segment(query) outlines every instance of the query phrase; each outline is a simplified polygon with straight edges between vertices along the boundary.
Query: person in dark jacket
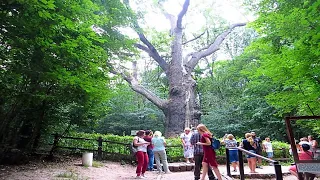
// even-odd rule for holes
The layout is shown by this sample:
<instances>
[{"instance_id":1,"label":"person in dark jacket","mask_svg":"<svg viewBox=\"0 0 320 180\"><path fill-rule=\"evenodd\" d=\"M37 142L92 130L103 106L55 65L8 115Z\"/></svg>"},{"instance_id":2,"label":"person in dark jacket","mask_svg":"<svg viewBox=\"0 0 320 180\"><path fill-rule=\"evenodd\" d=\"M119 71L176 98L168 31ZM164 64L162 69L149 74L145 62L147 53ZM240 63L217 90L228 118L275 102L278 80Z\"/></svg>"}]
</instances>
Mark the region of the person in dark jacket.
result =
<instances>
[{"instance_id":1,"label":"person in dark jacket","mask_svg":"<svg viewBox=\"0 0 320 180\"><path fill-rule=\"evenodd\" d=\"M244 149L252 153L256 153L257 146L257 142L255 141L254 140L251 133L246 133L245 136L246 139L243 140L240 146ZM256 170L256 164L257 160L256 157L250 154L246 154L247 162L248 160L248 165L250 169L250 173L258 173L254 170Z\"/></svg>"}]
</instances>

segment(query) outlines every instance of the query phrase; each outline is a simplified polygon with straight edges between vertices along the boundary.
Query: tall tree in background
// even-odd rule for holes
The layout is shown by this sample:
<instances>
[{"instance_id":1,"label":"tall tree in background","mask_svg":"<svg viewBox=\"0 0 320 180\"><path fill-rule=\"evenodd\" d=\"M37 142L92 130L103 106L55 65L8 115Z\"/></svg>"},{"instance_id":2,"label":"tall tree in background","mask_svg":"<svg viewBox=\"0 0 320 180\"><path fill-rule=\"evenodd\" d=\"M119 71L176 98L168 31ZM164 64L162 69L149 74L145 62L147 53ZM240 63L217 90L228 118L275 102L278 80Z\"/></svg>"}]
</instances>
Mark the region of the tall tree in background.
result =
<instances>
[{"instance_id":1,"label":"tall tree in background","mask_svg":"<svg viewBox=\"0 0 320 180\"><path fill-rule=\"evenodd\" d=\"M130 85L134 91L144 96L162 110L165 115L166 133L167 136L173 136L182 131L184 127L196 126L199 122L202 113L201 112L196 91L196 82L193 77L193 72L200 60L209 56L218 51L223 41L234 28L245 25L247 23L238 23L232 25L216 37L214 41L210 41L206 46L186 55L184 53L185 48L184 45L193 41L201 37L201 33L199 36L189 40L183 38L184 33L183 20L184 17L188 11L190 0L185 0L183 4L180 13L176 16L163 11L163 14L170 20L171 28L170 33L172 37L170 58L166 61L164 57L161 56L155 47L147 38L144 33L143 29L139 26L138 22L135 22L134 26L141 42L136 44L136 47L149 54L149 56L153 58L161 68L168 81L169 87L168 99L164 99L159 97L138 82L135 75L130 76L129 74L121 73L124 78ZM162 9L162 1L158 1L158 7Z\"/></svg>"}]
</instances>

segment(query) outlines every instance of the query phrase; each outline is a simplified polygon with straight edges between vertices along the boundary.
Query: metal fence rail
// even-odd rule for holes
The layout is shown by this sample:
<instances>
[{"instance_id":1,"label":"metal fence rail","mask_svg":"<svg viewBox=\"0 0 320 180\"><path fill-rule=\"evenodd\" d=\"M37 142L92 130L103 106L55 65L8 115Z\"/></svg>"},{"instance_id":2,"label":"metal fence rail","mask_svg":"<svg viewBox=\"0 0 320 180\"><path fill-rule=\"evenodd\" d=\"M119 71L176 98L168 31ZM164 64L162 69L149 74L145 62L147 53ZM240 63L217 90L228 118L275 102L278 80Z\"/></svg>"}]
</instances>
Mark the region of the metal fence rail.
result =
<instances>
[{"instance_id":1,"label":"metal fence rail","mask_svg":"<svg viewBox=\"0 0 320 180\"><path fill-rule=\"evenodd\" d=\"M281 166L278 161L271 159L265 157L248 151L240 147L235 147L237 148L230 148L231 149L236 149L238 150L239 164L240 180L244 180L245 178L244 171L244 167L243 152L251 155L265 160L273 164L275 171L276 180L283 180L283 178ZM230 159L229 154L229 148L227 148L226 149L226 161L227 175L231 177L230 165L229 160Z\"/></svg>"}]
</instances>

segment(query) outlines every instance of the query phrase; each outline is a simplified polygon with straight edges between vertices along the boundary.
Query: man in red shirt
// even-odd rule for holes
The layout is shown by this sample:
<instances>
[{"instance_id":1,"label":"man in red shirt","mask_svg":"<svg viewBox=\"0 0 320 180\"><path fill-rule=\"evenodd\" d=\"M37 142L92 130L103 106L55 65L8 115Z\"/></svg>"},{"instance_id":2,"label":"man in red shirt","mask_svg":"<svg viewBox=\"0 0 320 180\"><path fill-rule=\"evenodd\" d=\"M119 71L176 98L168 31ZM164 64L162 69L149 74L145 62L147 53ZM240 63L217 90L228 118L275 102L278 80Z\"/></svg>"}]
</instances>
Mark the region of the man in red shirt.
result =
<instances>
[{"instance_id":1,"label":"man in red shirt","mask_svg":"<svg viewBox=\"0 0 320 180\"><path fill-rule=\"evenodd\" d=\"M146 130L145 133L144 140L148 142L150 142L150 145L147 146L147 152L149 160L149 165L148 163L147 171L153 171L154 158L153 147L152 143L151 142L153 133L151 130Z\"/></svg>"}]
</instances>

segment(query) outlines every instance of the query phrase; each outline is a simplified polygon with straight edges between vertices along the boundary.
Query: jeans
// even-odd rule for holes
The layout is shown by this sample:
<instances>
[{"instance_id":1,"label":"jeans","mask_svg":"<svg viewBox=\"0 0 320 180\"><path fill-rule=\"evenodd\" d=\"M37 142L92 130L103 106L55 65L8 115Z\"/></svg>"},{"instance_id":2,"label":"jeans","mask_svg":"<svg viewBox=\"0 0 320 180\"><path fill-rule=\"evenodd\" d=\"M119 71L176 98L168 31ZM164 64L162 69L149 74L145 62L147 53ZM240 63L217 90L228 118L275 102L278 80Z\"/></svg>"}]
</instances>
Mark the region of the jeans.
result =
<instances>
[{"instance_id":1,"label":"jeans","mask_svg":"<svg viewBox=\"0 0 320 180\"><path fill-rule=\"evenodd\" d=\"M200 173L202 166L203 155L194 155L195 164L194 169L194 176L195 180L199 180L200 178ZM214 180L216 179L212 171L211 167L209 167L208 170L208 174L209 180Z\"/></svg>"},{"instance_id":2,"label":"jeans","mask_svg":"<svg viewBox=\"0 0 320 180\"><path fill-rule=\"evenodd\" d=\"M147 152L149 160L148 167L147 169L149 170L153 170L154 158L154 154L152 149L148 149Z\"/></svg>"}]
</instances>

